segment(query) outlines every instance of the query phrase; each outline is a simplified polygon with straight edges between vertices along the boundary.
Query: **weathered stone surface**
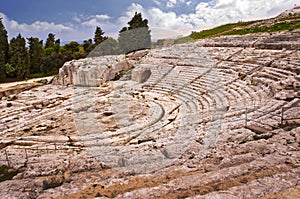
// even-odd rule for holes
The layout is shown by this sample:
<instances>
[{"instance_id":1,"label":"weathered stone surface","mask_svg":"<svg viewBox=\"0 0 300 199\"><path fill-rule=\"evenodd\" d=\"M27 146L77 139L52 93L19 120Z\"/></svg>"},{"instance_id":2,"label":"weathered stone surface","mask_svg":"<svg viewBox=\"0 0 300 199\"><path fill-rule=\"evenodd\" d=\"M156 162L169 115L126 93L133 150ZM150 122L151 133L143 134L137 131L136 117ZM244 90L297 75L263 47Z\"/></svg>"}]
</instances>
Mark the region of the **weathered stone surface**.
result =
<instances>
[{"instance_id":1,"label":"weathered stone surface","mask_svg":"<svg viewBox=\"0 0 300 199\"><path fill-rule=\"evenodd\" d=\"M96 57L88 58L80 60L75 60L68 62L66 62L59 72L59 77L56 83L63 85L74 85L93 86L97 86L104 82L108 80L113 79L117 72L129 67L124 63L126 57L119 55L114 56L110 56Z\"/></svg>"},{"instance_id":2,"label":"weathered stone surface","mask_svg":"<svg viewBox=\"0 0 300 199\"><path fill-rule=\"evenodd\" d=\"M137 51L127 54L126 57L132 60L136 60L137 61L146 56L149 52L149 50L139 50L141 51Z\"/></svg>"},{"instance_id":3,"label":"weathered stone surface","mask_svg":"<svg viewBox=\"0 0 300 199\"><path fill-rule=\"evenodd\" d=\"M149 53L149 50L144 50L140 51L134 52L125 56L123 55L114 55L98 57L92 57L84 59L79 60L75 60L68 62L67 61L59 71L59 76L57 80L55 80L55 84L66 85L96 86L98 86L103 83L111 80L118 79L127 71L132 68L134 63Z\"/></svg>"},{"instance_id":4,"label":"weathered stone surface","mask_svg":"<svg viewBox=\"0 0 300 199\"><path fill-rule=\"evenodd\" d=\"M115 79L119 79L118 75L119 76L121 76L123 72L125 72L132 68L131 67L129 63L125 60L122 61L112 66L111 70L110 70L104 74L103 80L105 81L109 81Z\"/></svg>"},{"instance_id":5,"label":"weathered stone surface","mask_svg":"<svg viewBox=\"0 0 300 199\"><path fill-rule=\"evenodd\" d=\"M299 30L293 30L295 31L290 31L278 33L268 34L270 33L254 34L250 34L246 36L224 36L212 39L208 39L202 40L200 44L206 47L236 47L251 48L262 49L279 50L286 49L291 50L300 48Z\"/></svg>"},{"instance_id":6,"label":"weathered stone surface","mask_svg":"<svg viewBox=\"0 0 300 199\"><path fill-rule=\"evenodd\" d=\"M290 189L299 194L300 142L300 101L299 97L288 93L297 90L300 80L297 72L299 51L293 50L275 50L234 47L203 47L201 40L197 42L143 52L137 52L126 56L116 56L84 59L67 63L61 68L59 80L62 85L45 85L4 97L0 100L0 165L9 165L19 172L12 179L0 182L0 195L4 198L81 198L179 198L255 198L286 194ZM132 69L132 80L108 81L124 71ZM151 72L150 78L144 78L144 74L149 68ZM101 87L84 87L75 85L100 86ZM280 97L282 93L286 93L284 97Z\"/></svg>"},{"instance_id":7,"label":"weathered stone surface","mask_svg":"<svg viewBox=\"0 0 300 199\"><path fill-rule=\"evenodd\" d=\"M139 83L143 83L147 81L151 75L151 65L139 65L139 67L138 67L133 70L132 71L132 80L137 82Z\"/></svg>"}]
</instances>

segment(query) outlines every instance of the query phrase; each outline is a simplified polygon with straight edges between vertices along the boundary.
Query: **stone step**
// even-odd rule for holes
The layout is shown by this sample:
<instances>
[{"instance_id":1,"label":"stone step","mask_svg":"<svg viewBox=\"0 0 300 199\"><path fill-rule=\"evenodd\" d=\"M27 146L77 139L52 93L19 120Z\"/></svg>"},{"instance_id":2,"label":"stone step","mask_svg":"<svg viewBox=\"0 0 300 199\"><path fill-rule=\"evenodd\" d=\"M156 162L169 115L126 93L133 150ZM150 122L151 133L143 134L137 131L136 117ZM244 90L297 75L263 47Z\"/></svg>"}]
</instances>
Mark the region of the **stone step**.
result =
<instances>
[{"instance_id":1,"label":"stone step","mask_svg":"<svg viewBox=\"0 0 300 199\"><path fill-rule=\"evenodd\" d=\"M260 126L253 124L249 125L247 125L246 128L256 133L261 134L265 134L269 132L270 132L270 130Z\"/></svg>"}]
</instances>

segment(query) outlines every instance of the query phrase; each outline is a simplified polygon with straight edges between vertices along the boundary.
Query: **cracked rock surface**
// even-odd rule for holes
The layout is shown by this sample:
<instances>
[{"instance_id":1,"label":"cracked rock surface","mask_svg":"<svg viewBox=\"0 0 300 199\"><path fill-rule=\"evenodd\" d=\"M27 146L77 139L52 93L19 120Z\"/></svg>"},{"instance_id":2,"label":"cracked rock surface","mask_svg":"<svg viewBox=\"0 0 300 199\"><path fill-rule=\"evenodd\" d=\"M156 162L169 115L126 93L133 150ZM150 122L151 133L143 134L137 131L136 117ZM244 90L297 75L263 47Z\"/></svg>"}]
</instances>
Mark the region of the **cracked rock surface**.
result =
<instances>
[{"instance_id":1,"label":"cracked rock surface","mask_svg":"<svg viewBox=\"0 0 300 199\"><path fill-rule=\"evenodd\" d=\"M109 56L84 59L65 63L55 84L41 86L1 97L0 105L0 194L2 198L200 198L295 198L299 197L300 175L300 126L299 63L300 51L293 49L264 49L241 46L222 46L222 41L213 46L203 45L203 41L178 45L167 48L141 51L126 56ZM237 44L248 39L246 35L242 40L235 39ZM218 40L210 40L216 44Z\"/></svg>"}]
</instances>

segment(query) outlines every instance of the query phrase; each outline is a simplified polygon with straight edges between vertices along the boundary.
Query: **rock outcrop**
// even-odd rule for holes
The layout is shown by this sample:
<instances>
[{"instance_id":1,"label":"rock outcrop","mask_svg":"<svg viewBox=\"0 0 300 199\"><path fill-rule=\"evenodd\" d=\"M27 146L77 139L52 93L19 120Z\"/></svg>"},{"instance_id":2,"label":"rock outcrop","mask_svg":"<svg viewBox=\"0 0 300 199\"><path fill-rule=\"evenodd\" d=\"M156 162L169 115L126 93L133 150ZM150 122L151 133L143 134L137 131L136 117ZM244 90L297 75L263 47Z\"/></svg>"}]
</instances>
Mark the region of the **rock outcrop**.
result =
<instances>
[{"instance_id":1,"label":"rock outcrop","mask_svg":"<svg viewBox=\"0 0 300 199\"><path fill-rule=\"evenodd\" d=\"M98 86L105 81L113 79L118 72L124 69L128 69L129 67L125 60L125 57L120 55L121 56L113 56L95 57L78 60L70 61L71 62L66 62L63 66L59 71L59 77L56 83L63 85L77 85L94 86Z\"/></svg>"},{"instance_id":2,"label":"rock outcrop","mask_svg":"<svg viewBox=\"0 0 300 199\"><path fill-rule=\"evenodd\" d=\"M151 75L151 65L140 65L139 67L134 69L132 72L132 80L137 82L140 83L144 83L148 80Z\"/></svg>"},{"instance_id":3,"label":"rock outcrop","mask_svg":"<svg viewBox=\"0 0 300 199\"><path fill-rule=\"evenodd\" d=\"M144 50L140 51L131 53L126 56L122 55L113 55L98 57L91 57L79 60L75 60L68 62L67 61L59 71L59 76L57 80L56 79L56 84L65 85L91 86L98 86L110 80L119 79L122 75L134 67L132 65L144 56L148 54L149 50Z\"/></svg>"}]
</instances>

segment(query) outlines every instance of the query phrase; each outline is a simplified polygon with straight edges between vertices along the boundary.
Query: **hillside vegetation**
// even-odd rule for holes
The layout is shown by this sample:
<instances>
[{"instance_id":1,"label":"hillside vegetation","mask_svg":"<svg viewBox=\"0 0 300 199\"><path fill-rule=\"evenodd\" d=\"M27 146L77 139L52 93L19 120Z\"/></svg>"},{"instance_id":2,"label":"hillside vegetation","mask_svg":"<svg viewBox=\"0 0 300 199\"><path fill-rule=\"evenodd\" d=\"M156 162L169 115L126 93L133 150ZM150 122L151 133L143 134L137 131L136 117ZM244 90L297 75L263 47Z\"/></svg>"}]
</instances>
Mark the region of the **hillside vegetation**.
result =
<instances>
[{"instance_id":1,"label":"hillside vegetation","mask_svg":"<svg viewBox=\"0 0 300 199\"><path fill-rule=\"evenodd\" d=\"M274 18L269 19L244 22L231 23L219 26L211 29L205 30L198 32L193 32L191 35L177 39L175 42L176 44L180 43L184 43L192 40L209 38L228 35L241 35L259 33L263 33L268 32L268 33L284 31L289 30L287 31L292 31L300 28L300 7L296 7L295 9L289 10Z\"/></svg>"}]
</instances>

